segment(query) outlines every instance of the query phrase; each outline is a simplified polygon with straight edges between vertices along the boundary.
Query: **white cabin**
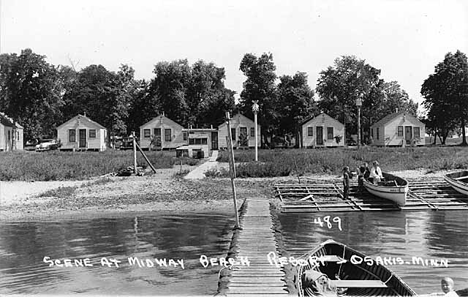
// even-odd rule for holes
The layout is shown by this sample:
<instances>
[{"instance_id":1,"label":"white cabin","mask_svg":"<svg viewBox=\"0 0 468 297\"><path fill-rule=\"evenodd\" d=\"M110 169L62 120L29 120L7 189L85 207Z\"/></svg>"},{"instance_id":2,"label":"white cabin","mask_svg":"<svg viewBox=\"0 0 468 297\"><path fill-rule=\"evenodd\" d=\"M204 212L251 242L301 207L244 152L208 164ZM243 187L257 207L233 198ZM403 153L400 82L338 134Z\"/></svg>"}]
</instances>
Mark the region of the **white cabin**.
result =
<instances>
[{"instance_id":1,"label":"white cabin","mask_svg":"<svg viewBox=\"0 0 468 297\"><path fill-rule=\"evenodd\" d=\"M140 127L140 147L143 149L174 149L183 145L187 143L187 140L184 140L184 136L182 132L183 128L182 126L174 121L163 115L159 115L151 120Z\"/></svg>"},{"instance_id":2,"label":"white cabin","mask_svg":"<svg viewBox=\"0 0 468 297\"><path fill-rule=\"evenodd\" d=\"M255 122L241 114L237 114L232 117L230 122L231 130L231 136L234 149L235 148L249 147L254 148L255 146ZM218 138L219 148L227 148L227 142L226 138L228 135L227 127L227 123L225 122L218 126ZM257 124L257 142L259 148L261 145L261 126Z\"/></svg>"},{"instance_id":3,"label":"white cabin","mask_svg":"<svg viewBox=\"0 0 468 297\"><path fill-rule=\"evenodd\" d=\"M4 114L0 112L0 151L4 151L23 150L24 134L24 130L22 126L12 119Z\"/></svg>"},{"instance_id":4,"label":"white cabin","mask_svg":"<svg viewBox=\"0 0 468 297\"><path fill-rule=\"evenodd\" d=\"M397 112L389 115L372 125L370 130L372 141L372 145L377 146L421 146L425 145L425 125L412 115L406 112Z\"/></svg>"},{"instance_id":5,"label":"white cabin","mask_svg":"<svg viewBox=\"0 0 468 297\"><path fill-rule=\"evenodd\" d=\"M325 113L321 113L321 114L315 117L305 120L302 125L302 129L301 133L302 137L301 147L305 148L326 147L340 147L344 146L345 137L344 136L345 130L343 124Z\"/></svg>"},{"instance_id":6,"label":"white cabin","mask_svg":"<svg viewBox=\"0 0 468 297\"><path fill-rule=\"evenodd\" d=\"M61 144L60 150L89 150L104 151L107 147L107 129L103 126L87 117L86 115L77 115L63 124L57 127L57 137Z\"/></svg>"}]
</instances>

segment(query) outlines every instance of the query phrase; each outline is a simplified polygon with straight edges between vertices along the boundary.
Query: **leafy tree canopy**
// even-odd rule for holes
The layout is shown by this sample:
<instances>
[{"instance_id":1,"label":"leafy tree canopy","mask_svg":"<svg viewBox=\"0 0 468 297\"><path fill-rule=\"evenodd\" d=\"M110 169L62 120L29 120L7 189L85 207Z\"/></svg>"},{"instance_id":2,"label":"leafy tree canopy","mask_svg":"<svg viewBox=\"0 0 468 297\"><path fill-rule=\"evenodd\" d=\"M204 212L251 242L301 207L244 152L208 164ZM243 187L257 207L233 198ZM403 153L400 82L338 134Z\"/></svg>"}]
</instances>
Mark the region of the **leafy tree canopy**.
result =
<instances>
[{"instance_id":1,"label":"leafy tree canopy","mask_svg":"<svg viewBox=\"0 0 468 297\"><path fill-rule=\"evenodd\" d=\"M408 94L402 90L397 82L386 82L380 78L380 70L353 56L344 56L335 60L334 66L330 66L325 70L320 73L316 90L320 98L318 104L320 109L332 117L340 120L346 126L347 132L357 133L357 99L361 99L361 123L363 131L368 131L371 125L391 113L405 110L416 115L417 105L412 100L408 98Z\"/></svg>"},{"instance_id":2,"label":"leafy tree canopy","mask_svg":"<svg viewBox=\"0 0 468 297\"><path fill-rule=\"evenodd\" d=\"M53 66L46 62L46 57L41 55L36 54L30 49L21 50L21 55L11 54L4 54L0 56L0 109L25 127L25 139L39 138L43 136L51 136L58 119L63 102L61 96L61 89L58 83L58 70Z\"/></svg>"},{"instance_id":3,"label":"leafy tree canopy","mask_svg":"<svg viewBox=\"0 0 468 297\"><path fill-rule=\"evenodd\" d=\"M447 53L443 61L436 65L434 74L431 74L424 82L421 89L421 94L425 99L423 104L428 111L427 123L432 126L434 131L440 133L443 144L449 132L449 131L461 127L465 127L468 116L468 65L467 56L458 50L455 54ZM462 144L467 146L465 129L461 129L463 137Z\"/></svg>"}]
</instances>

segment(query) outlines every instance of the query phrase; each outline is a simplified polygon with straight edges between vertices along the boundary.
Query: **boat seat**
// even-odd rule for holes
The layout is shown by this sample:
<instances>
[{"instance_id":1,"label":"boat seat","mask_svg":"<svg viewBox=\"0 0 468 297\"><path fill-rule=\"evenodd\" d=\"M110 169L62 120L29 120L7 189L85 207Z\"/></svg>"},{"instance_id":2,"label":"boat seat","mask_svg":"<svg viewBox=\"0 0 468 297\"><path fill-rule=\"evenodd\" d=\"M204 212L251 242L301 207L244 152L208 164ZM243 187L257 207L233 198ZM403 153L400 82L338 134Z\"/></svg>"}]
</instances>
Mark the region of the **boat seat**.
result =
<instances>
[{"instance_id":1,"label":"boat seat","mask_svg":"<svg viewBox=\"0 0 468 297\"><path fill-rule=\"evenodd\" d=\"M387 285L380 280L331 280L332 284L339 288L387 288Z\"/></svg>"},{"instance_id":2,"label":"boat seat","mask_svg":"<svg viewBox=\"0 0 468 297\"><path fill-rule=\"evenodd\" d=\"M318 261L329 262L336 262L345 263L348 261L336 255L327 255L319 258Z\"/></svg>"}]
</instances>

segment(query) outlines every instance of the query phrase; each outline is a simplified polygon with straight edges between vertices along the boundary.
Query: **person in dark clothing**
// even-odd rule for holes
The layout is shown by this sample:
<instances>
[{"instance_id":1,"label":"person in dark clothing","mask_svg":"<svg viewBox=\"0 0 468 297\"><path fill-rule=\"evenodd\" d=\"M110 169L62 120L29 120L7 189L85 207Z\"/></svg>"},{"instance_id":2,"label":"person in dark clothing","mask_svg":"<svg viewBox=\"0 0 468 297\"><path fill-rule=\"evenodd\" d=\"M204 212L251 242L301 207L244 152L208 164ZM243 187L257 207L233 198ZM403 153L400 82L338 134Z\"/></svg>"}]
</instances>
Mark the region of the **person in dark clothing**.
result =
<instances>
[{"instance_id":1,"label":"person in dark clothing","mask_svg":"<svg viewBox=\"0 0 468 297\"><path fill-rule=\"evenodd\" d=\"M368 166L368 163L364 163L357 169L358 177L358 192L361 193L363 192L364 188L364 180L366 180L369 178L370 174L370 170Z\"/></svg>"},{"instance_id":2,"label":"person in dark clothing","mask_svg":"<svg viewBox=\"0 0 468 297\"><path fill-rule=\"evenodd\" d=\"M350 176L350 171L348 166L345 166L343 169L343 195L344 199L348 199L349 197Z\"/></svg>"}]
</instances>

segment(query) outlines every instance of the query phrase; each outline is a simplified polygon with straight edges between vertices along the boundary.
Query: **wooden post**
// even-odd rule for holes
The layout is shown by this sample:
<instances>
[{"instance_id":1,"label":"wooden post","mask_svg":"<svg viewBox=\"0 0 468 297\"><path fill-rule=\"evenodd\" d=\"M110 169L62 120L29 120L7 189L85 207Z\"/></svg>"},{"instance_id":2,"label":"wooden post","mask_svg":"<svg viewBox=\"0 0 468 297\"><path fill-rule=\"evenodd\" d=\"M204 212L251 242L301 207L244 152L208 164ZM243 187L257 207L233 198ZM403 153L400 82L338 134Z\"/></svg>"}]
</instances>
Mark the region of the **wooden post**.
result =
<instances>
[{"instance_id":1,"label":"wooden post","mask_svg":"<svg viewBox=\"0 0 468 297\"><path fill-rule=\"evenodd\" d=\"M138 173L137 168L137 155L136 140L135 133L134 131L132 132L133 146L134 163L134 174L136 175Z\"/></svg>"},{"instance_id":2,"label":"wooden post","mask_svg":"<svg viewBox=\"0 0 468 297\"><path fill-rule=\"evenodd\" d=\"M156 173L156 169L154 167L151 163L147 156L146 156L141 148L136 142L136 140L134 143L146 161L147 163L153 171L155 173ZM136 161L136 158L135 159Z\"/></svg>"},{"instance_id":3,"label":"wooden post","mask_svg":"<svg viewBox=\"0 0 468 297\"><path fill-rule=\"evenodd\" d=\"M227 130L227 134L226 138L228 151L229 155L229 161L230 169L231 183L233 195L234 208L235 214L236 224L234 228L235 229L241 229L240 226L238 212L237 202L236 191L235 182L234 180L236 176L234 155L232 143L231 129L230 122L230 117L229 112L226 112Z\"/></svg>"}]
</instances>

